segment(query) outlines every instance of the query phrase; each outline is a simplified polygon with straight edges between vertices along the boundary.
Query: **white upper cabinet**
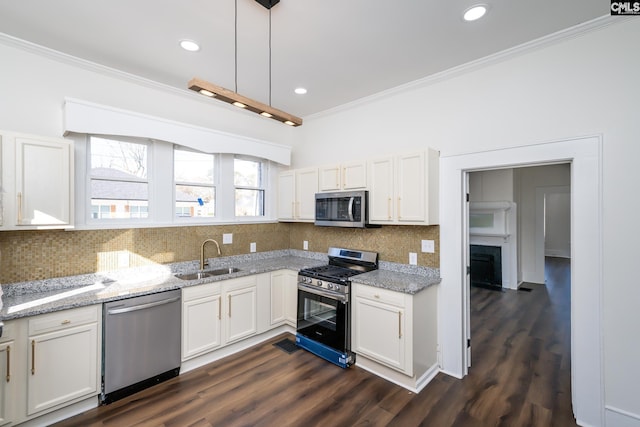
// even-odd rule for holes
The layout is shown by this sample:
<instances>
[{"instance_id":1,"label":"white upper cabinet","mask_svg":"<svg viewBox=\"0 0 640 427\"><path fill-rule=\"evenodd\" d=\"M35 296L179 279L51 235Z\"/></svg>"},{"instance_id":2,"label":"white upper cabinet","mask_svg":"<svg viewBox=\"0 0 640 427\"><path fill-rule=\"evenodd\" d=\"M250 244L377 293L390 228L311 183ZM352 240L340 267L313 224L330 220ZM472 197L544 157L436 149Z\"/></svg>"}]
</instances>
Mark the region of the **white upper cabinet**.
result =
<instances>
[{"instance_id":1,"label":"white upper cabinet","mask_svg":"<svg viewBox=\"0 0 640 427\"><path fill-rule=\"evenodd\" d=\"M278 218L282 220L301 221L310 222L315 220L315 195L318 191L318 168L308 168L283 172L279 176L279 185Z\"/></svg>"},{"instance_id":2,"label":"white upper cabinet","mask_svg":"<svg viewBox=\"0 0 640 427\"><path fill-rule=\"evenodd\" d=\"M319 169L319 191L334 191L345 190L366 189L367 183L367 166L366 162L355 162L339 165L324 166Z\"/></svg>"},{"instance_id":3,"label":"white upper cabinet","mask_svg":"<svg viewBox=\"0 0 640 427\"><path fill-rule=\"evenodd\" d=\"M425 152L419 152L368 161L369 221L373 224L409 224L422 225L438 223L439 171L439 155L437 151L429 149Z\"/></svg>"},{"instance_id":4,"label":"white upper cabinet","mask_svg":"<svg viewBox=\"0 0 640 427\"><path fill-rule=\"evenodd\" d=\"M2 229L67 228L73 226L73 146L71 141L60 138L50 138L16 134L8 132L0 132L2 148Z\"/></svg>"}]
</instances>

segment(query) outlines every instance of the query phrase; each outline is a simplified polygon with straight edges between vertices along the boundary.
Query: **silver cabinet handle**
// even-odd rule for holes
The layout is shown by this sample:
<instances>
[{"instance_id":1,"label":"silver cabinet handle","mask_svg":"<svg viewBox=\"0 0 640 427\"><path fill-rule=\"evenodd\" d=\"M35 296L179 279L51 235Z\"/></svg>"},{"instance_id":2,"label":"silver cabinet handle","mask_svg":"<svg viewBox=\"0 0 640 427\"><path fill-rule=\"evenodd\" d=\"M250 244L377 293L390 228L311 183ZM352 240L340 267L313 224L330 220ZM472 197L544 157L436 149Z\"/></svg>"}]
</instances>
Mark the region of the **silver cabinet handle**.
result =
<instances>
[{"instance_id":1,"label":"silver cabinet handle","mask_svg":"<svg viewBox=\"0 0 640 427\"><path fill-rule=\"evenodd\" d=\"M228 317L231 317L231 296L229 293L228 298Z\"/></svg>"},{"instance_id":2,"label":"silver cabinet handle","mask_svg":"<svg viewBox=\"0 0 640 427\"><path fill-rule=\"evenodd\" d=\"M121 308L117 309L111 309L106 312L110 315L117 314L121 314L141 310L153 307L167 304L175 302L180 300L180 296L160 301L143 304L130 307Z\"/></svg>"},{"instance_id":3,"label":"silver cabinet handle","mask_svg":"<svg viewBox=\"0 0 640 427\"><path fill-rule=\"evenodd\" d=\"M221 307L222 301L221 303L221 298L218 298L218 319L221 320Z\"/></svg>"},{"instance_id":4,"label":"silver cabinet handle","mask_svg":"<svg viewBox=\"0 0 640 427\"><path fill-rule=\"evenodd\" d=\"M398 331L399 339L403 338L402 337L402 312L399 311L398 314Z\"/></svg>"}]
</instances>

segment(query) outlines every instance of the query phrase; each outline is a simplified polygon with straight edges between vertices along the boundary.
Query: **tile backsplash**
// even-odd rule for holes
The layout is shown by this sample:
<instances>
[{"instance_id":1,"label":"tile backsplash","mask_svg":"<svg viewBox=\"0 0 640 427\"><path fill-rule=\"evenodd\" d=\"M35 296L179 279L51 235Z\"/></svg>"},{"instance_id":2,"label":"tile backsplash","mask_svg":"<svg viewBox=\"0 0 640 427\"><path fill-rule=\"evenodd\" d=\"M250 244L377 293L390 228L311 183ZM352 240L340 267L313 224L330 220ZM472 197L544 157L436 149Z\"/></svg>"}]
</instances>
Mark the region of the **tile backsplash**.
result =
<instances>
[{"instance_id":1,"label":"tile backsplash","mask_svg":"<svg viewBox=\"0 0 640 427\"><path fill-rule=\"evenodd\" d=\"M418 265L439 268L439 226L387 226L371 229L351 229L327 227L317 227L312 224L292 223L270 223L265 224L236 224L232 225L69 231L56 230L42 231L12 231L0 232L0 280L3 284L90 273L151 264L164 264L198 259L202 242L208 238L217 239L223 256L246 254L250 252L250 244L256 242L256 251L261 252L284 249L303 249L303 241L308 241L308 251L325 253L330 245L378 252L381 260L408 264L408 252L416 252L418 256ZM420 253L421 239L435 240L435 253ZM233 244L222 244L222 236L225 232L233 234ZM207 245L205 253L207 257L215 257L215 245Z\"/></svg>"}]
</instances>

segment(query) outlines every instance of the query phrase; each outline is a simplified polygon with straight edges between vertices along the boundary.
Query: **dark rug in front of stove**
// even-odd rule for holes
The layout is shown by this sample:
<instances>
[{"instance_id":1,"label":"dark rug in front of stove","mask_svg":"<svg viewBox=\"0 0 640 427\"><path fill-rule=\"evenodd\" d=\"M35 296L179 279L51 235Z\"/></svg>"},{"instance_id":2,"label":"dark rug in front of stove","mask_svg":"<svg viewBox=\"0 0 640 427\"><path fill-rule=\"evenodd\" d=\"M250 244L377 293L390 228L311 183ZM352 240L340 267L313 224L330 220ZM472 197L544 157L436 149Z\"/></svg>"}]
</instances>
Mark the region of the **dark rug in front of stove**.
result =
<instances>
[{"instance_id":1,"label":"dark rug in front of stove","mask_svg":"<svg viewBox=\"0 0 640 427\"><path fill-rule=\"evenodd\" d=\"M300 349L292 340L288 339L285 339L273 344L276 347L284 351L289 354L291 354L299 350Z\"/></svg>"}]
</instances>

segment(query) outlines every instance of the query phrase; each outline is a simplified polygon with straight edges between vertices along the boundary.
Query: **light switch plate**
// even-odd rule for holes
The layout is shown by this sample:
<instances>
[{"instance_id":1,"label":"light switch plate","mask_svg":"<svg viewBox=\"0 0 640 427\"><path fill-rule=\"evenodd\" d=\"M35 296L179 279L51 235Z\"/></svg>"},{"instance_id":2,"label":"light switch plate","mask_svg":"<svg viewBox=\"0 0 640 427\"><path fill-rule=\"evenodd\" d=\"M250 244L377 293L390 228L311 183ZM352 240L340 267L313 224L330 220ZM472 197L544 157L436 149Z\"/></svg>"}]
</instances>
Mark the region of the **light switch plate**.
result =
<instances>
[{"instance_id":1,"label":"light switch plate","mask_svg":"<svg viewBox=\"0 0 640 427\"><path fill-rule=\"evenodd\" d=\"M250 245L250 252L252 253L256 252L256 244L255 242L251 242Z\"/></svg>"},{"instance_id":2,"label":"light switch plate","mask_svg":"<svg viewBox=\"0 0 640 427\"><path fill-rule=\"evenodd\" d=\"M434 253L435 251L435 245L433 240L422 240L421 243L421 251L424 253Z\"/></svg>"},{"instance_id":3,"label":"light switch plate","mask_svg":"<svg viewBox=\"0 0 640 427\"><path fill-rule=\"evenodd\" d=\"M232 244L233 238L233 234L231 233L226 233L224 234L223 235L223 244Z\"/></svg>"},{"instance_id":4,"label":"light switch plate","mask_svg":"<svg viewBox=\"0 0 640 427\"><path fill-rule=\"evenodd\" d=\"M410 252L409 255L409 264L412 265L417 265L417 253Z\"/></svg>"},{"instance_id":5,"label":"light switch plate","mask_svg":"<svg viewBox=\"0 0 640 427\"><path fill-rule=\"evenodd\" d=\"M308 250L308 241L304 240L303 243L303 250Z\"/></svg>"}]
</instances>

